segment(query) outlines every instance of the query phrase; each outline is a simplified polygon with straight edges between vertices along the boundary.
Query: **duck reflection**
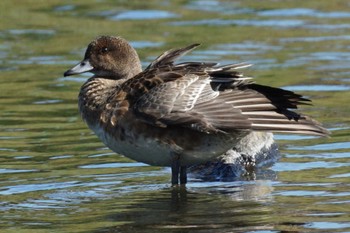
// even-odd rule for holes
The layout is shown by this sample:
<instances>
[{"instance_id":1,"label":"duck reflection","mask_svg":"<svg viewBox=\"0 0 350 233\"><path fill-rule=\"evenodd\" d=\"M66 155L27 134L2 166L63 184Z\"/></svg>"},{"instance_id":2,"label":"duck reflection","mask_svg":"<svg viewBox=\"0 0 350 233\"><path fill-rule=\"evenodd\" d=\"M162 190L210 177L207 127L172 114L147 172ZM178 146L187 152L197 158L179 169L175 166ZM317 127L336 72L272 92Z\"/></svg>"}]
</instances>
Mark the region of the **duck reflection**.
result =
<instances>
[{"instance_id":1,"label":"duck reflection","mask_svg":"<svg viewBox=\"0 0 350 233\"><path fill-rule=\"evenodd\" d=\"M271 195L272 188L271 181L263 180L259 181L221 182L191 182L191 185L181 186L154 191L148 191L136 192L130 195L125 195L125 202L131 201L121 213L119 209L115 209L115 213L105 217L116 222L115 226L100 229L96 232L163 232L167 231L176 232L190 232L194 231L207 232L225 232L234 230L252 230L261 229L266 230L271 229L271 219L273 215L269 203L271 203L273 198Z\"/></svg>"}]
</instances>

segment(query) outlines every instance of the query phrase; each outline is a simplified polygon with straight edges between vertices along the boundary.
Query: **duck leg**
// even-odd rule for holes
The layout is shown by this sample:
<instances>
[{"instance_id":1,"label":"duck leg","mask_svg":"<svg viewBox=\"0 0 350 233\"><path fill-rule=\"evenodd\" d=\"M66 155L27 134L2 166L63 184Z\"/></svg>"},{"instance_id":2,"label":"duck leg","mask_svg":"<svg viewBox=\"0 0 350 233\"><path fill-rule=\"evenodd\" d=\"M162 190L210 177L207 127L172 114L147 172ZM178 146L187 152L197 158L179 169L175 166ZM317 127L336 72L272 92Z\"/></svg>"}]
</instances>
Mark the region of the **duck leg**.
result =
<instances>
[{"instance_id":1,"label":"duck leg","mask_svg":"<svg viewBox=\"0 0 350 233\"><path fill-rule=\"evenodd\" d=\"M180 166L180 184L186 184L187 182L187 166Z\"/></svg>"},{"instance_id":2,"label":"duck leg","mask_svg":"<svg viewBox=\"0 0 350 233\"><path fill-rule=\"evenodd\" d=\"M180 166L180 162L179 159L174 158L172 161L171 167L172 175L171 180L172 186L174 186L178 185L179 181Z\"/></svg>"},{"instance_id":3,"label":"duck leg","mask_svg":"<svg viewBox=\"0 0 350 233\"><path fill-rule=\"evenodd\" d=\"M172 171L172 179L171 177L172 186L175 186L179 184L179 180L180 180L180 184L186 184L187 182L187 166L180 166L180 161L177 159L172 161L171 169Z\"/></svg>"},{"instance_id":4,"label":"duck leg","mask_svg":"<svg viewBox=\"0 0 350 233\"><path fill-rule=\"evenodd\" d=\"M171 180L172 186L175 186L179 184L179 180L180 182L180 184L186 184L187 182L187 166L181 166L180 161L180 156L178 153L174 152L172 152L171 155L171 167L172 175Z\"/></svg>"}]
</instances>

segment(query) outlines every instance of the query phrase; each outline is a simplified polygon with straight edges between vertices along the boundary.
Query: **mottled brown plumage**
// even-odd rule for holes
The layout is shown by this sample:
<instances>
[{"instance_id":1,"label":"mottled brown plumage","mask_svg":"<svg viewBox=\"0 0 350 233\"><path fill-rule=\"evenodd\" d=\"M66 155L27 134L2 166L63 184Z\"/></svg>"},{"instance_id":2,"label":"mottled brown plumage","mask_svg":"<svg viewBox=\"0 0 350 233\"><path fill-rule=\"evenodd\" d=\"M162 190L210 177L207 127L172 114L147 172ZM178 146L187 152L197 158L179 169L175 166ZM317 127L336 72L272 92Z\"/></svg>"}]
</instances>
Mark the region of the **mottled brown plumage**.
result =
<instances>
[{"instance_id":1,"label":"mottled brown plumage","mask_svg":"<svg viewBox=\"0 0 350 233\"><path fill-rule=\"evenodd\" d=\"M133 159L155 165L172 166L173 170L173 184L177 183L176 173L177 165L183 168L188 165L210 160L220 155L233 147L244 137L256 131L294 133L325 136L329 133L319 123L306 116L297 113L291 110L303 104L309 104L309 100L293 92L277 88L256 84L250 78L243 76L239 69L249 66L248 64L234 64L219 66L215 63L195 62L190 62L175 64L175 60L197 47L197 43L184 48L170 50L162 54L143 71L136 51L121 37L102 36L89 44L83 61L65 73L65 76L91 71L95 75L82 86L79 96L79 106L82 116L89 126L100 138L103 142L113 150ZM184 183L186 178L180 178L180 182Z\"/></svg>"}]
</instances>

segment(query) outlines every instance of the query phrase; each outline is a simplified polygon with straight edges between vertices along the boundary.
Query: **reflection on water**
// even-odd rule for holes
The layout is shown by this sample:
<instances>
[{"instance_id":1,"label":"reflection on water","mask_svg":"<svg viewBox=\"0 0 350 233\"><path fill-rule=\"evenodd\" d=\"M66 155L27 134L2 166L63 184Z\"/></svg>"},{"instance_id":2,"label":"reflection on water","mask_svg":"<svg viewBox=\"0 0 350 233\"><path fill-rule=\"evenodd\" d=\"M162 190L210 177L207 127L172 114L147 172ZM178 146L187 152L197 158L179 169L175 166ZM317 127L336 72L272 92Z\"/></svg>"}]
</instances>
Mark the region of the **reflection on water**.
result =
<instances>
[{"instance_id":1,"label":"reflection on water","mask_svg":"<svg viewBox=\"0 0 350 233\"><path fill-rule=\"evenodd\" d=\"M342 4L330 1L311 1L297 6L291 1L228 1L210 0L137 2L129 1L75 1L73 5L59 2L29 1L20 4L14 1L5 0L0 3L3 17L0 23L0 81L0 232L11 232L260 232L349 232L350 165L349 86L349 36L346 30L350 27L350 15ZM256 77L259 83L276 86L299 92L313 99L314 106L301 109L325 124L332 132L331 138L293 135L276 135L282 158L271 166L263 166L250 175L226 182L206 182L192 176L186 188L170 189L169 180L170 169L150 166L135 162L113 153L102 145L81 120L77 108L77 95L80 86L91 74L85 74L72 78L62 78L62 72L79 61L88 42L99 34L118 34L127 38L139 52L144 66L166 49L199 42L203 45L183 60L219 61L223 64L246 61L255 65L246 70L247 75Z\"/></svg>"},{"instance_id":2,"label":"reflection on water","mask_svg":"<svg viewBox=\"0 0 350 233\"><path fill-rule=\"evenodd\" d=\"M247 227L266 229L272 229L272 226L259 227L268 221L268 219L260 218L261 214L269 214L272 210L266 205L261 203L270 202L269 197L269 186L264 186L267 184L255 185L246 185L232 186L228 185L222 186L219 183L218 186L203 187L203 191L198 187L193 187L186 189L171 189L161 190L155 193L146 193L143 198L147 201L134 202L125 207L125 210L119 213L113 213L106 217L116 222L124 222L123 227L111 227L99 229L98 232L119 232L117 231L128 232L138 231L147 232L163 232L170 229L220 231L224 232L228 230L237 229L243 230ZM249 215L241 214L244 209L249 209ZM110 207L120 208L119 204L115 204ZM211 213L211 217L208 219L207 213Z\"/></svg>"}]
</instances>

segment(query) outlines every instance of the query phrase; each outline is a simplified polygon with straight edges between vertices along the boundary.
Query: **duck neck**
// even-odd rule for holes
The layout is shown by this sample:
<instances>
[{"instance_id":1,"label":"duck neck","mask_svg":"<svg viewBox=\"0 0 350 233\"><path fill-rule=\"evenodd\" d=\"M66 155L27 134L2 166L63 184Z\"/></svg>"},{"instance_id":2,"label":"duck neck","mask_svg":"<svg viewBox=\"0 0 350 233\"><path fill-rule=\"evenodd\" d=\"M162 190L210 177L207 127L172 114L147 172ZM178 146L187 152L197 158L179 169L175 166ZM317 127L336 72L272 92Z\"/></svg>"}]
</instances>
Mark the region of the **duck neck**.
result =
<instances>
[{"instance_id":1,"label":"duck neck","mask_svg":"<svg viewBox=\"0 0 350 233\"><path fill-rule=\"evenodd\" d=\"M101 113L106 107L108 100L122 83L128 79L117 79L119 80L100 78L96 77L92 77L85 82L81 88L79 95L79 109L83 119L87 122L89 126L97 124L99 120Z\"/></svg>"}]
</instances>

